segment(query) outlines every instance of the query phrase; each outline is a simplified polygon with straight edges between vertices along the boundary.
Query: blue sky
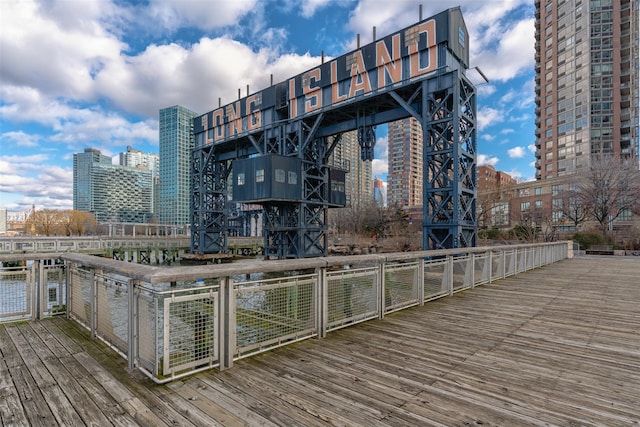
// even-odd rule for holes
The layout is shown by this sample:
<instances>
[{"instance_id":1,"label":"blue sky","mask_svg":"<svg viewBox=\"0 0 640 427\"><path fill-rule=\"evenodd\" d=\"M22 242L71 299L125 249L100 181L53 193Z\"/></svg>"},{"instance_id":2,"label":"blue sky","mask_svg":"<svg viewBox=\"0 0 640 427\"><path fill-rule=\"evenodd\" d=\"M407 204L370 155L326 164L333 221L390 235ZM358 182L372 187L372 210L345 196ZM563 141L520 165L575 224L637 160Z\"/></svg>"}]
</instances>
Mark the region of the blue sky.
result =
<instances>
[{"instance_id":1,"label":"blue sky","mask_svg":"<svg viewBox=\"0 0 640 427\"><path fill-rule=\"evenodd\" d=\"M223 105L236 99L238 89L250 85L251 93L268 86L271 73L277 83L320 64L323 50L327 58L339 56L355 48L358 33L363 45L372 41L372 27L380 38L419 21L419 5L423 4L423 19L450 7L460 6L470 34L471 67L479 67L490 81L478 86L478 164L491 164L523 181L534 178L534 8L532 0L470 0L433 2L422 0L175 0L124 1L52 0L0 0L0 206L16 213L35 205L39 209L72 209L73 154L90 147L115 157L129 145L145 152L158 153L158 110L178 103L201 114L216 107L220 96ZM379 127L373 167L374 176L387 180L386 128Z\"/></svg>"}]
</instances>

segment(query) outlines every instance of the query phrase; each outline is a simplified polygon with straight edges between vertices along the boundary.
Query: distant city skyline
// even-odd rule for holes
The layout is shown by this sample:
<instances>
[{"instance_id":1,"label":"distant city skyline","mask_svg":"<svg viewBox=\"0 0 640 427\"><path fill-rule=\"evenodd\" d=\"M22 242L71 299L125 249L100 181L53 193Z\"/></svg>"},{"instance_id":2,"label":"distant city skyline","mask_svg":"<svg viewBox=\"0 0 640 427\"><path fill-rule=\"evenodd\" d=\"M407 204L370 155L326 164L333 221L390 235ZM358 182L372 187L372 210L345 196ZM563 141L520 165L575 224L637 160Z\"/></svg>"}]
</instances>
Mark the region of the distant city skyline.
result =
<instances>
[{"instance_id":1,"label":"distant city skyline","mask_svg":"<svg viewBox=\"0 0 640 427\"><path fill-rule=\"evenodd\" d=\"M316 66L323 59L341 55L355 48L358 33L362 44L371 42L374 25L378 38L418 21L419 4L423 4L423 18L439 13L448 6L413 0L385 2L379 0L278 2L250 0L218 3L213 11L206 2L88 2L86 7L75 7L75 2L0 2L0 205L12 212L26 211L34 205L39 209L68 209L72 208L73 153L92 147L113 158L130 146L147 153L159 153L159 109L176 104L200 113L237 98L238 88L256 91L269 85L270 74L277 82ZM475 0L459 1L470 34L471 66L480 68L490 81L478 86L478 164L491 164L521 179L534 177L534 4L528 0L479 2ZM379 126L371 176L387 181L387 126Z\"/></svg>"}]
</instances>

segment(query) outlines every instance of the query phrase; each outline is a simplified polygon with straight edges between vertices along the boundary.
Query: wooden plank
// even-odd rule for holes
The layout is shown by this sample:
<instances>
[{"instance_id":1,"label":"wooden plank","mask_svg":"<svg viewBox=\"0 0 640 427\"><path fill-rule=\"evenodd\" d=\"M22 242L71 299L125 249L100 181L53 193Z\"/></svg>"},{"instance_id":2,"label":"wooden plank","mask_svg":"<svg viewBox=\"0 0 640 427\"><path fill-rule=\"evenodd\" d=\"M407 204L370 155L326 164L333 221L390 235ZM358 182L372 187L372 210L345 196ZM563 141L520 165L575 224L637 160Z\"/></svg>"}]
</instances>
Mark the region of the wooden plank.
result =
<instances>
[{"instance_id":1,"label":"wooden plank","mask_svg":"<svg viewBox=\"0 0 640 427\"><path fill-rule=\"evenodd\" d=\"M156 385L137 372L127 372L126 361L98 340L91 340L86 330L61 318L17 326L0 326L0 392L11 396L0 400L0 414L22 413L22 424L46 425L29 414L45 414L47 425L84 423L97 406L109 424L121 425L290 425L323 426L328 424L397 426L418 425L640 425L640 357L640 287L636 286L640 265L610 258L605 265L578 259L532 271L429 303L331 333L326 338L303 341L239 361L228 371L211 370L165 385ZM45 399L63 399L52 411L47 405L41 406ZM48 387L42 369L48 369L54 382ZM83 403L84 395L93 396L94 406ZM25 359L34 355L41 365Z\"/></svg>"},{"instance_id":2,"label":"wooden plank","mask_svg":"<svg viewBox=\"0 0 640 427\"><path fill-rule=\"evenodd\" d=\"M6 328L8 335L15 345L16 349L20 355L20 357L32 376L38 387L42 388L55 385L55 380L39 358L37 354L30 345L29 341L26 339L20 331L17 323Z\"/></svg>"},{"instance_id":3,"label":"wooden plank","mask_svg":"<svg viewBox=\"0 0 640 427\"><path fill-rule=\"evenodd\" d=\"M184 399L191 402L191 405L198 409L207 416L209 420L206 424L211 425L216 425L234 427L243 427L247 425L244 420L217 404L215 397L209 398L197 388L191 386L187 383L183 382L177 382L169 385L168 388Z\"/></svg>"},{"instance_id":4,"label":"wooden plank","mask_svg":"<svg viewBox=\"0 0 640 427\"><path fill-rule=\"evenodd\" d=\"M125 360L100 341L90 339L89 332L74 322L63 322L57 324L65 334L83 345L84 352L73 355L104 387L102 380L105 376L109 378L107 392L132 416L145 418L149 413L152 418L163 419L162 423L173 425L193 425L190 421L148 389L156 386L150 381L144 378L139 371L128 372ZM123 391L131 400L126 399L121 402L119 391Z\"/></svg>"},{"instance_id":5,"label":"wooden plank","mask_svg":"<svg viewBox=\"0 0 640 427\"><path fill-rule=\"evenodd\" d=\"M228 410L243 417L256 425L262 425L266 426L275 425L294 425L301 422L305 415L302 411L281 405L277 402L265 401L264 396L254 396L246 392L243 386L234 382L227 381L225 373L229 371L221 372L215 372L205 375L201 375L190 380L197 383L197 387L202 388L204 392L212 394L210 398L214 398L217 402ZM305 423L310 426L315 424L307 422Z\"/></svg>"},{"instance_id":6,"label":"wooden plank","mask_svg":"<svg viewBox=\"0 0 640 427\"><path fill-rule=\"evenodd\" d=\"M28 421L17 390L12 378L4 357L4 353L8 353L9 343L9 339L4 326L0 325L0 425L6 426L13 425L17 426L22 425L27 425Z\"/></svg>"},{"instance_id":7,"label":"wooden plank","mask_svg":"<svg viewBox=\"0 0 640 427\"><path fill-rule=\"evenodd\" d=\"M246 367L252 367L253 363L242 364L241 369L232 369L221 373L225 381L238 389L242 395L248 395L261 401L272 409L295 420L294 425L314 426L339 425L352 425L357 423L339 414L334 413L331 408L313 401L309 401L297 396L300 390L281 383L279 379L272 376L260 375L245 372Z\"/></svg>"},{"instance_id":8,"label":"wooden plank","mask_svg":"<svg viewBox=\"0 0 640 427\"><path fill-rule=\"evenodd\" d=\"M56 419L53 413L47 404L44 397L30 373L26 365L19 365L9 368L10 373L22 404L29 426L36 426L49 427L57 424Z\"/></svg>"},{"instance_id":9,"label":"wooden plank","mask_svg":"<svg viewBox=\"0 0 640 427\"><path fill-rule=\"evenodd\" d=\"M66 369L66 365L61 362L58 358L45 344L37 333L31 327L39 322L31 322L20 325L19 328L25 337L29 342L42 362L55 380L63 395L64 396L48 400L50 406L53 407L61 406L60 412L61 416L68 412L64 419L58 419L61 425L71 424L76 421L82 420L81 423L101 425L106 425L110 423L108 419L95 402L95 395L88 395L85 391L78 383L73 375ZM64 356L68 353L62 351L60 356ZM73 401L73 406L66 404L70 401ZM58 346L53 348L60 350ZM77 415L81 418L76 420ZM44 336L51 339L51 336Z\"/></svg>"},{"instance_id":10,"label":"wooden plank","mask_svg":"<svg viewBox=\"0 0 640 427\"><path fill-rule=\"evenodd\" d=\"M85 353L78 353L73 356L91 375L98 380L109 394L135 421L144 425L156 425L158 426L169 425L166 421L162 419L157 415L136 396L113 377L92 358Z\"/></svg>"}]
</instances>

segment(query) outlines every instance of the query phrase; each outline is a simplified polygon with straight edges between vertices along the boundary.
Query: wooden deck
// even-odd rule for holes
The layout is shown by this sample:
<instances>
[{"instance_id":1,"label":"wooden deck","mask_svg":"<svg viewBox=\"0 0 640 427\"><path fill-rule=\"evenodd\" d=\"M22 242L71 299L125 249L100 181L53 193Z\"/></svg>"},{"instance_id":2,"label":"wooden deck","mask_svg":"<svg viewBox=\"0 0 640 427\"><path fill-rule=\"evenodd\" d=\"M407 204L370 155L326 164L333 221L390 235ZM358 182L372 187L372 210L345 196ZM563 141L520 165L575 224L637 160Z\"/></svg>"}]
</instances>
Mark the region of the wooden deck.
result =
<instances>
[{"instance_id":1,"label":"wooden deck","mask_svg":"<svg viewBox=\"0 0 640 427\"><path fill-rule=\"evenodd\" d=\"M128 374L125 360L97 341L88 340L87 332L72 322L59 319L0 326L0 424L21 426L128 425L324 426L329 425L358 426L515 426L538 425L581 426L640 426L640 258L584 257L562 262L417 307L329 334L327 338L309 340L240 361L227 371L213 370L159 387L136 372Z\"/></svg>"}]
</instances>

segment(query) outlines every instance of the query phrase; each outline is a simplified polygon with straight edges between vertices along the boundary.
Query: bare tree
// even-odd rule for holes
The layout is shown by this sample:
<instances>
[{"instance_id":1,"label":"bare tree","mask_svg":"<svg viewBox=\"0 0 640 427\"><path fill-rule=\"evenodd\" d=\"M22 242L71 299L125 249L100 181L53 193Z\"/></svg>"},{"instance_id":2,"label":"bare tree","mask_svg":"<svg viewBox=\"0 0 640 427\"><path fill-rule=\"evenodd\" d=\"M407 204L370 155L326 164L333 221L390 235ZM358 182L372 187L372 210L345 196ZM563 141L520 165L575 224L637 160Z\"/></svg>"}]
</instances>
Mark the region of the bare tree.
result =
<instances>
[{"instance_id":1,"label":"bare tree","mask_svg":"<svg viewBox=\"0 0 640 427\"><path fill-rule=\"evenodd\" d=\"M64 217L66 221L65 228L67 235L76 235L80 236L95 232L97 224L95 216L90 212L74 210L66 211Z\"/></svg>"},{"instance_id":2,"label":"bare tree","mask_svg":"<svg viewBox=\"0 0 640 427\"><path fill-rule=\"evenodd\" d=\"M598 223L603 234L607 233L612 222L625 212L640 213L640 200L637 196L640 192L640 174L637 163L623 160L613 156L600 155L593 157L589 170L584 173L577 184L576 189L584 209L588 209L591 215Z\"/></svg>"},{"instance_id":3,"label":"bare tree","mask_svg":"<svg viewBox=\"0 0 640 427\"><path fill-rule=\"evenodd\" d=\"M580 189L577 183L568 183L568 189L561 193L562 201L562 207L563 221L566 220L570 221L576 229L589 218L592 209L590 205L589 206L590 200L587 198L583 198Z\"/></svg>"},{"instance_id":4,"label":"bare tree","mask_svg":"<svg viewBox=\"0 0 640 427\"><path fill-rule=\"evenodd\" d=\"M33 210L25 222L24 230L26 234L36 234L48 236L54 235L62 232L60 217L61 217L61 211L49 209L45 209L43 210Z\"/></svg>"}]
</instances>

